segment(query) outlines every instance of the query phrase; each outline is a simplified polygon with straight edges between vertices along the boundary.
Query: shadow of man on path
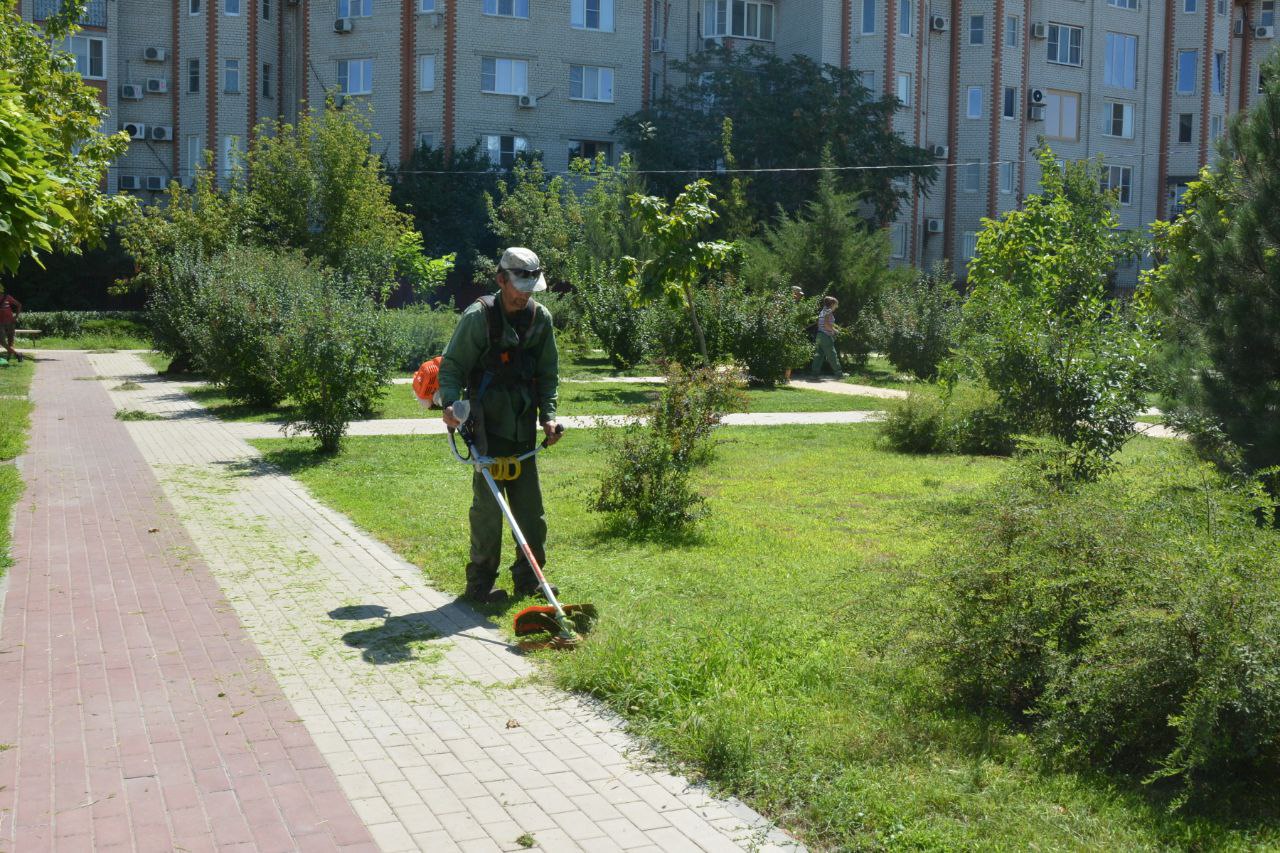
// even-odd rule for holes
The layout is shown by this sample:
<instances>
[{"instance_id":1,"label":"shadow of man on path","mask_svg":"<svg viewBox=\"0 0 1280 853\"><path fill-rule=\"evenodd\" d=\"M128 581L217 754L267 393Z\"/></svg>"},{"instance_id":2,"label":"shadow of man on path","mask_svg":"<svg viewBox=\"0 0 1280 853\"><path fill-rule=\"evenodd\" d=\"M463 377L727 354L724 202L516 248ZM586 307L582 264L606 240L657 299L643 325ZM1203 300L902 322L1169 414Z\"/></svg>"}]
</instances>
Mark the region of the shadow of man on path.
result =
<instances>
[{"instance_id":1,"label":"shadow of man on path","mask_svg":"<svg viewBox=\"0 0 1280 853\"><path fill-rule=\"evenodd\" d=\"M378 665L399 663L416 659L425 651L420 644L446 637L455 637L477 627L491 629L495 627L485 616L465 604L455 601L444 605L436 610L396 616L383 606L370 604L344 606L329 612L330 618L337 620L360 620L383 619L382 625L346 633L342 636L343 642L352 647L363 649L362 659L371 664ZM506 643L471 633L465 639L508 647Z\"/></svg>"}]
</instances>

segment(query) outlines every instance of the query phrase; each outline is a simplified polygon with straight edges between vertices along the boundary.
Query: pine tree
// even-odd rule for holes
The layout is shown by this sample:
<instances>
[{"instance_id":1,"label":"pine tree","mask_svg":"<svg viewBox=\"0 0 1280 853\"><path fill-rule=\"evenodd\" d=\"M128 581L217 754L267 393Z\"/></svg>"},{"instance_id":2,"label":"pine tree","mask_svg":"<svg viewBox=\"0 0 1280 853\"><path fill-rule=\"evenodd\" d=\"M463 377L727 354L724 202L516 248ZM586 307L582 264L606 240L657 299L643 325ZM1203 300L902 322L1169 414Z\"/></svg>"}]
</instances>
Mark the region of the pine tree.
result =
<instances>
[{"instance_id":1,"label":"pine tree","mask_svg":"<svg viewBox=\"0 0 1280 853\"><path fill-rule=\"evenodd\" d=\"M1191 433L1202 451L1209 451L1222 464L1254 472L1280 465L1280 58L1277 54L1264 66L1265 92L1256 107L1233 120L1221 148L1221 158L1187 189L1184 213L1172 224L1159 224L1156 247L1164 262L1153 273L1158 300L1166 319L1166 347L1170 378L1166 395L1174 423ZM1273 492L1280 486L1280 480L1272 479Z\"/></svg>"}]
</instances>

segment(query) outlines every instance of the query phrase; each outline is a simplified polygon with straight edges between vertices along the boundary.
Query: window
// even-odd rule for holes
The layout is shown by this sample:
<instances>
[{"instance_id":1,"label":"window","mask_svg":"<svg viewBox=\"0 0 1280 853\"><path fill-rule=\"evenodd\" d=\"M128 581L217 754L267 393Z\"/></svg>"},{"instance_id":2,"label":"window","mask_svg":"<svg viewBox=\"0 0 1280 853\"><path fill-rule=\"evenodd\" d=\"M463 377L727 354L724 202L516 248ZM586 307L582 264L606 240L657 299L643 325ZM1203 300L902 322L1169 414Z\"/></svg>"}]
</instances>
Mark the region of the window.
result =
<instances>
[{"instance_id":1,"label":"window","mask_svg":"<svg viewBox=\"0 0 1280 853\"><path fill-rule=\"evenodd\" d=\"M1183 0L1184 13L1196 13L1198 6L1198 0Z\"/></svg>"},{"instance_id":2,"label":"window","mask_svg":"<svg viewBox=\"0 0 1280 853\"><path fill-rule=\"evenodd\" d=\"M983 15L971 15L969 19L969 45L980 45L984 44L984 40L985 20Z\"/></svg>"},{"instance_id":3,"label":"window","mask_svg":"<svg viewBox=\"0 0 1280 853\"><path fill-rule=\"evenodd\" d=\"M526 138L518 136L496 135L489 135L484 138L489 158L492 163L506 169L512 168L516 155L528 151L528 142Z\"/></svg>"},{"instance_id":4,"label":"window","mask_svg":"<svg viewBox=\"0 0 1280 853\"><path fill-rule=\"evenodd\" d=\"M188 59L188 93L199 93L201 80L200 67L200 59Z\"/></svg>"},{"instance_id":5,"label":"window","mask_svg":"<svg viewBox=\"0 0 1280 853\"><path fill-rule=\"evenodd\" d=\"M863 70L861 73L861 79L862 85L866 87L874 95L876 91L876 72L873 70Z\"/></svg>"},{"instance_id":6,"label":"window","mask_svg":"<svg viewBox=\"0 0 1280 853\"><path fill-rule=\"evenodd\" d=\"M1224 120L1222 115L1212 115L1210 118L1210 137L1215 140L1221 137L1224 132Z\"/></svg>"},{"instance_id":7,"label":"window","mask_svg":"<svg viewBox=\"0 0 1280 853\"><path fill-rule=\"evenodd\" d=\"M372 0L338 0L338 17L344 18L349 17L371 17L372 13Z\"/></svg>"},{"instance_id":8,"label":"window","mask_svg":"<svg viewBox=\"0 0 1280 853\"><path fill-rule=\"evenodd\" d=\"M272 91L272 65L265 62L262 66L262 98L269 99L273 98Z\"/></svg>"},{"instance_id":9,"label":"window","mask_svg":"<svg viewBox=\"0 0 1280 853\"><path fill-rule=\"evenodd\" d=\"M1216 7L1216 11L1219 16L1226 15L1227 11L1227 4L1226 0L1217 0Z\"/></svg>"},{"instance_id":10,"label":"window","mask_svg":"<svg viewBox=\"0 0 1280 853\"><path fill-rule=\"evenodd\" d=\"M105 39L95 38L77 35L67 38L62 44L62 49L74 55L76 71L85 79L105 79L104 57L105 53Z\"/></svg>"},{"instance_id":11,"label":"window","mask_svg":"<svg viewBox=\"0 0 1280 853\"><path fill-rule=\"evenodd\" d=\"M1004 118L1013 119L1017 117L1017 110L1018 90L1014 87L1004 87L1003 92L1003 102L1002 115Z\"/></svg>"},{"instance_id":12,"label":"window","mask_svg":"<svg viewBox=\"0 0 1280 853\"><path fill-rule=\"evenodd\" d=\"M907 253L907 231L905 223L897 222L890 226L891 257L897 259L905 258Z\"/></svg>"},{"instance_id":13,"label":"window","mask_svg":"<svg viewBox=\"0 0 1280 853\"><path fill-rule=\"evenodd\" d=\"M613 69L592 66L570 65L570 99L606 102L613 102Z\"/></svg>"},{"instance_id":14,"label":"window","mask_svg":"<svg viewBox=\"0 0 1280 853\"><path fill-rule=\"evenodd\" d=\"M371 93L372 85L372 59L338 60L338 90L345 95L366 95Z\"/></svg>"},{"instance_id":15,"label":"window","mask_svg":"<svg viewBox=\"0 0 1280 853\"><path fill-rule=\"evenodd\" d=\"M1181 94L1194 94L1196 86L1196 77L1198 66L1198 50L1180 50L1178 56L1178 65L1176 85L1176 93Z\"/></svg>"},{"instance_id":16,"label":"window","mask_svg":"<svg viewBox=\"0 0 1280 853\"><path fill-rule=\"evenodd\" d=\"M1015 167L1015 162L1005 162L1000 164L999 169L1000 192L1003 194L1012 194L1014 185Z\"/></svg>"},{"instance_id":17,"label":"window","mask_svg":"<svg viewBox=\"0 0 1280 853\"><path fill-rule=\"evenodd\" d=\"M1137 0L1107 0L1108 5L1116 8L1133 10L1137 10Z\"/></svg>"},{"instance_id":18,"label":"window","mask_svg":"<svg viewBox=\"0 0 1280 853\"><path fill-rule=\"evenodd\" d=\"M665 28L663 24L664 0L651 0L653 5L651 19L652 26L650 36L656 38L662 36Z\"/></svg>"},{"instance_id":19,"label":"window","mask_svg":"<svg viewBox=\"0 0 1280 853\"><path fill-rule=\"evenodd\" d=\"M432 13L436 11L436 4L435 0L419 0L418 9L419 13ZM419 137L426 136L433 139L432 134L419 133Z\"/></svg>"},{"instance_id":20,"label":"window","mask_svg":"<svg viewBox=\"0 0 1280 853\"><path fill-rule=\"evenodd\" d=\"M876 0L863 0L862 5L862 13L861 34L874 34L876 31Z\"/></svg>"},{"instance_id":21,"label":"window","mask_svg":"<svg viewBox=\"0 0 1280 853\"><path fill-rule=\"evenodd\" d=\"M1104 191L1116 191L1118 195L1118 200L1121 205L1130 205L1131 199L1132 167L1128 166L1104 166L1100 188Z\"/></svg>"},{"instance_id":22,"label":"window","mask_svg":"<svg viewBox=\"0 0 1280 853\"><path fill-rule=\"evenodd\" d=\"M484 57L482 61L482 92L503 94L528 95L527 76L527 61Z\"/></svg>"},{"instance_id":23,"label":"window","mask_svg":"<svg viewBox=\"0 0 1280 853\"><path fill-rule=\"evenodd\" d=\"M242 168L242 154L240 148L240 137L232 135L223 136L221 168L222 177L228 177Z\"/></svg>"},{"instance_id":24,"label":"window","mask_svg":"<svg viewBox=\"0 0 1280 853\"><path fill-rule=\"evenodd\" d=\"M1019 16L1011 15L1006 17L1006 21L1004 39L1004 43L1006 47L1016 48L1019 44L1020 39L1021 23Z\"/></svg>"},{"instance_id":25,"label":"window","mask_svg":"<svg viewBox=\"0 0 1280 853\"><path fill-rule=\"evenodd\" d=\"M240 68L238 59L226 59L224 62L224 93L240 93Z\"/></svg>"},{"instance_id":26,"label":"window","mask_svg":"<svg viewBox=\"0 0 1280 853\"><path fill-rule=\"evenodd\" d=\"M195 15L200 14L201 8L201 4L200 0L189 0L189 15Z\"/></svg>"},{"instance_id":27,"label":"window","mask_svg":"<svg viewBox=\"0 0 1280 853\"><path fill-rule=\"evenodd\" d=\"M1131 89L1136 89L1136 56L1137 36L1107 32L1105 36L1104 85Z\"/></svg>"},{"instance_id":28,"label":"window","mask_svg":"<svg viewBox=\"0 0 1280 853\"><path fill-rule=\"evenodd\" d=\"M962 236L961 247L962 259L967 262L973 258L976 254L977 233L973 232L965 232Z\"/></svg>"},{"instance_id":29,"label":"window","mask_svg":"<svg viewBox=\"0 0 1280 853\"><path fill-rule=\"evenodd\" d=\"M597 157L602 155L607 166L613 162L613 143L605 141L581 140L570 140L568 155L569 162L578 159L584 159L594 161Z\"/></svg>"},{"instance_id":30,"label":"window","mask_svg":"<svg viewBox=\"0 0 1280 853\"><path fill-rule=\"evenodd\" d=\"M1190 113L1179 114L1178 135L1178 143L1191 143L1193 139L1193 130L1194 114Z\"/></svg>"},{"instance_id":31,"label":"window","mask_svg":"<svg viewBox=\"0 0 1280 853\"><path fill-rule=\"evenodd\" d=\"M1054 23L1050 23L1047 28L1048 44L1048 61L1052 63L1077 66L1081 66L1081 58L1083 34L1082 28Z\"/></svg>"},{"instance_id":32,"label":"window","mask_svg":"<svg viewBox=\"0 0 1280 853\"><path fill-rule=\"evenodd\" d=\"M271 0L262 0L262 18L265 20L269 20L271 16Z\"/></svg>"},{"instance_id":33,"label":"window","mask_svg":"<svg viewBox=\"0 0 1280 853\"><path fill-rule=\"evenodd\" d=\"M981 176L981 164L978 162L972 162L961 165L962 190L966 192L978 192L980 188Z\"/></svg>"},{"instance_id":34,"label":"window","mask_svg":"<svg viewBox=\"0 0 1280 853\"><path fill-rule=\"evenodd\" d=\"M774 3L754 0L706 0L703 7L703 28L705 37L731 36L772 41L774 37Z\"/></svg>"},{"instance_id":35,"label":"window","mask_svg":"<svg viewBox=\"0 0 1280 853\"><path fill-rule=\"evenodd\" d=\"M1259 71L1258 77L1257 94L1264 94L1266 85L1266 76L1264 68L1260 68Z\"/></svg>"},{"instance_id":36,"label":"window","mask_svg":"<svg viewBox=\"0 0 1280 853\"><path fill-rule=\"evenodd\" d=\"M1175 216L1183 213L1183 198L1188 189L1188 185L1184 183L1177 183L1168 186L1167 193L1167 199L1169 208L1171 215Z\"/></svg>"},{"instance_id":37,"label":"window","mask_svg":"<svg viewBox=\"0 0 1280 853\"><path fill-rule=\"evenodd\" d=\"M1078 93L1046 90L1046 107L1045 134L1048 139L1077 140L1079 135L1079 111L1080 97Z\"/></svg>"},{"instance_id":38,"label":"window","mask_svg":"<svg viewBox=\"0 0 1280 853\"><path fill-rule=\"evenodd\" d=\"M224 14L230 16L236 16L240 15L240 0L224 0ZM229 139L233 137L225 137Z\"/></svg>"},{"instance_id":39,"label":"window","mask_svg":"<svg viewBox=\"0 0 1280 853\"><path fill-rule=\"evenodd\" d=\"M416 144L417 148L424 148L429 149L434 147L434 134L430 132L418 131L416 135Z\"/></svg>"},{"instance_id":40,"label":"window","mask_svg":"<svg viewBox=\"0 0 1280 853\"><path fill-rule=\"evenodd\" d=\"M525 18L529 18L529 5L528 0L484 0L483 10L485 14L499 16Z\"/></svg>"},{"instance_id":41,"label":"window","mask_svg":"<svg viewBox=\"0 0 1280 853\"><path fill-rule=\"evenodd\" d=\"M983 108L982 87L976 86L972 86L967 88L967 109L966 114L967 118L974 119L982 118Z\"/></svg>"},{"instance_id":42,"label":"window","mask_svg":"<svg viewBox=\"0 0 1280 853\"><path fill-rule=\"evenodd\" d=\"M1213 54L1212 77L1212 90L1214 95L1223 95L1225 92L1225 63L1226 57L1225 53L1220 51Z\"/></svg>"},{"instance_id":43,"label":"window","mask_svg":"<svg viewBox=\"0 0 1280 853\"><path fill-rule=\"evenodd\" d=\"M597 30L609 32L614 31L614 15L613 0L571 0L571 26L575 28Z\"/></svg>"},{"instance_id":44,"label":"window","mask_svg":"<svg viewBox=\"0 0 1280 853\"><path fill-rule=\"evenodd\" d=\"M435 66L435 54L424 54L419 56L418 61L418 85L419 91L434 91Z\"/></svg>"},{"instance_id":45,"label":"window","mask_svg":"<svg viewBox=\"0 0 1280 853\"><path fill-rule=\"evenodd\" d=\"M184 148L185 152L184 167L185 174L189 177L194 177L198 170L205 166L202 142L200 135L186 135Z\"/></svg>"},{"instance_id":46,"label":"window","mask_svg":"<svg viewBox=\"0 0 1280 853\"><path fill-rule=\"evenodd\" d=\"M1259 26L1274 26L1275 18L1275 0L1262 0L1259 21Z\"/></svg>"},{"instance_id":47,"label":"window","mask_svg":"<svg viewBox=\"0 0 1280 853\"><path fill-rule=\"evenodd\" d=\"M898 31L900 36L909 37L912 33L912 0L899 0L899 10Z\"/></svg>"},{"instance_id":48,"label":"window","mask_svg":"<svg viewBox=\"0 0 1280 853\"><path fill-rule=\"evenodd\" d=\"M896 76L896 95L902 106L909 107L912 105L912 96L913 92L912 79L912 74L908 73L898 73Z\"/></svg>"},{"instance_id":49,"label":"window","mask_svg":"<svg viewBox=\"0 0 1280 853\"><path fill-rule=\"evenodd\" d=\"M1104 135L1126 139L1132 139L1134 134L1134 105L1130 103L1108 101L1104 106L1104 124L1103 131Z\"/></svg>"}]
</instances>

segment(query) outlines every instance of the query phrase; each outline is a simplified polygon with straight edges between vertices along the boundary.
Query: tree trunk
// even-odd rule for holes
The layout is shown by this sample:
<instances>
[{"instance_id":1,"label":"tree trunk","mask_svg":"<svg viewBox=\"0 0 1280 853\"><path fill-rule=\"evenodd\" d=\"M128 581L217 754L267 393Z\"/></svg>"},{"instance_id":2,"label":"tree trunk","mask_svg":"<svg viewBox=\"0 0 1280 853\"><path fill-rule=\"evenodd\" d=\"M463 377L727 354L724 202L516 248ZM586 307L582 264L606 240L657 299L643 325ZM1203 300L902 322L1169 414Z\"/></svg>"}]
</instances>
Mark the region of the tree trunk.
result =
<instances>
[{"instance_id":1,"label":"tree trunk","mask_svg":"<svg viewBox=\"0 0 1280 853\"><path fill-rule=\"evenodd\" d=\"M709 357L704 333L696 313L691 288L686 285L683 289L696 341L705 366L710 368L711 364Z\"/></svg>"}]
</instances>

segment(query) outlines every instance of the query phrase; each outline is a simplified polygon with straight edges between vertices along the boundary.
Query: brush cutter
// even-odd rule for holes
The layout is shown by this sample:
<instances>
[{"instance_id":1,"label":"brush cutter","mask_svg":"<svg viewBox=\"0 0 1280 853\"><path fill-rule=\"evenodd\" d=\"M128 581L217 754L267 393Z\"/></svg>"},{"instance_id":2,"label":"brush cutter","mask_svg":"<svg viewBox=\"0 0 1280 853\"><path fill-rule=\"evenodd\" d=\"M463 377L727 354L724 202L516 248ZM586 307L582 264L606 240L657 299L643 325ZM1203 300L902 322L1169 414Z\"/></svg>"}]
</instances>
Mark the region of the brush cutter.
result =
<instances>
[{"instance_id":1,"label":"brush cutter","mask_svg":"<svg viewBox=\"0 0 1280 853\"><path fill-rule=\"evenodd\" d=\"M466 399L453 403L454 414L463 422L457 431L462 437L468 453L464 457L457 448L454 428L449 429L451 450L458 461L471 466L482 475L513 533L515 540L538 580L539 588L549 605L526 607L514 616L514 633L518 636L546 633L552 635L547 645L554 648L574 648L580 641L580 635L590 630L597 618L596 608L589 604L561 605L532 551L511 510L497 485L496 478L514 479L519 476L521 463L547 447L546 440L532 450L520 456L496 458L478 454L475 450L469 429L470 403ZM558 426L557 433L563 432L563 426Z\"/></svg>"}]
</instances>

